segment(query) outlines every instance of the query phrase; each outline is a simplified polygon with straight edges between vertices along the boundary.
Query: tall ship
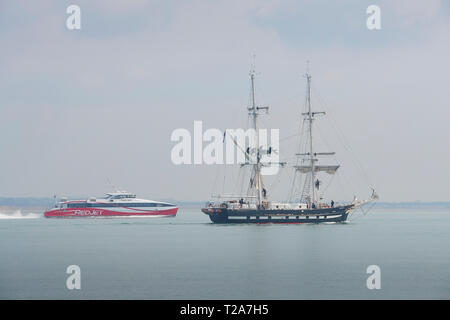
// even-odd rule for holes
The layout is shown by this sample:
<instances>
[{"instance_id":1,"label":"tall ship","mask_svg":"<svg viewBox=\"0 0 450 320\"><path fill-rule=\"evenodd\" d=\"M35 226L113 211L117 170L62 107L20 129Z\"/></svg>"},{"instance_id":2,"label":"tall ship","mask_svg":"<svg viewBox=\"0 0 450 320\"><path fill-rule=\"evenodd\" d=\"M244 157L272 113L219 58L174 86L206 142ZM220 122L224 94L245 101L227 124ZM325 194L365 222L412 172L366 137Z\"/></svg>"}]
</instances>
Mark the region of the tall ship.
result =
<instances>
[{"instance_id":1,"label":"tall ship","mask_svg":"<svg viewBox=\"0 0 450 320\"><path fill-rule=\"evenodd\" d=\"M269 165L262 160L264 155L275 151L270 147L263 149L260 145L256 134L256 147L247 147L238 145L237 140L232 140L245 156L246 162L241 164L241 169L250 169L250 177L246 182L246 193L237 195L218 195L214 197L219 200L207 202L201 211L208 216L213 223L225 224L232 223L308 223L345 222L353 211L379 199L373 187L370 198L360 201L356 197L351 201L337 204L333 200L325 201L322 192L322 179L318 178L323 174L334 175L341 166L337 164L323 164L318 160L336 153L331 151L316 151L314 143L314 124L318 117L327 114L323 111L314 111L311 102L311 76L308 70L305 75L306 81L306 94L305 109L301 114L303 118L299 152L295 153L296 163L291 166L293 181L290 190L289 201L281 202L275 202L270 199L270 190L265 186L262 171L263 167ZM250 73L251 92L250 97L250 103L247 108L249 120L252 129L258 131L258 118L262 111L268 111L268 107L260 107L255 104L255 73L254 68ZM287 164L281 162L276 164L282 167Z\"/></svg>"},{"instance_id":2,"label":"tall ship","mask_svg":"<svg viewBox=\"0 0 450 320\"><path fill-rule=\"evenodd\" d=\"M175 217L178 210L177 206L169 203L142 199L138 199L135 194L122 191L115 191L117 192L107 193L105 197L99 198L92 197L85 200L70 200L63 198L52 208L45 212L44 216L49 218L54 217L129 217L133 216L144 217Z\"/></svg>"}]
</instances>

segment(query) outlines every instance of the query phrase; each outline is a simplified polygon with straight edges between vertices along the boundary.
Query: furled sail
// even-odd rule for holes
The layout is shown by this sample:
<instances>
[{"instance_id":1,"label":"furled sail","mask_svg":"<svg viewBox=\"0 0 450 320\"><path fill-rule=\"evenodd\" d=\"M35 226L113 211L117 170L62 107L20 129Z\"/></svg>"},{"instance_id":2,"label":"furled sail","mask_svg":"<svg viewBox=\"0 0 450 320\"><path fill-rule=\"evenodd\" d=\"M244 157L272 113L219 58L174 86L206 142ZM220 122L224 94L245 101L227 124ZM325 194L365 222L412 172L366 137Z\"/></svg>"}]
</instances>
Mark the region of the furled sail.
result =
<instances>
[{"instance_id":1,"label":"furled sail","mask_svg":"<svg viewBox=\"0 0 450 320\"><path fill-rule=\"evenodd\" d=\"M314 167L314 172L325 172L329 174L335 174L337 170L340 166L338 165L317 165L315 166ZM311 172L311 166L308 166L302 165L300 166L294 166L296 167L294 168L302 173L306 173Z\"/></svg>"}]
</instances>

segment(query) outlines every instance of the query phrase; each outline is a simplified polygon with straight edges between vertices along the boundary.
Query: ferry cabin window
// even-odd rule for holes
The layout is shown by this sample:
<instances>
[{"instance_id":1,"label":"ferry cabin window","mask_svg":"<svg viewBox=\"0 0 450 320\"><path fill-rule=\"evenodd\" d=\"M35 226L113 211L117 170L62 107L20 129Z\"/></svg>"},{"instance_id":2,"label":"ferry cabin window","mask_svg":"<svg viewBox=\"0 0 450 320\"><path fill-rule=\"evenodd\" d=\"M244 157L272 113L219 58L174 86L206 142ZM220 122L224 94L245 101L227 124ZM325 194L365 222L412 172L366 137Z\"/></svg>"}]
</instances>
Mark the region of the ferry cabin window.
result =
<instances>
[{"instance_id":1,"label":"ferry cabin window","mask_svg":"<svg viewBox=\"0 0 450 320\"><path fill-rule=\"evenodd\" d=\"M131 199L136 198L136 195L131 195L132 194L128 195L114 195L109 197L109 199Z\"/></svg>"},{"instance_id":2,"label":"ferry cabin window","mask_svg":"<svg viewBox=\"0 0 450 320\"><path fill-rule=\"evenodd\" d=\"M86 203L68 203L67 206L69 208L83 208L87 207L88 204Z\"/></svg>"}]
</instances>

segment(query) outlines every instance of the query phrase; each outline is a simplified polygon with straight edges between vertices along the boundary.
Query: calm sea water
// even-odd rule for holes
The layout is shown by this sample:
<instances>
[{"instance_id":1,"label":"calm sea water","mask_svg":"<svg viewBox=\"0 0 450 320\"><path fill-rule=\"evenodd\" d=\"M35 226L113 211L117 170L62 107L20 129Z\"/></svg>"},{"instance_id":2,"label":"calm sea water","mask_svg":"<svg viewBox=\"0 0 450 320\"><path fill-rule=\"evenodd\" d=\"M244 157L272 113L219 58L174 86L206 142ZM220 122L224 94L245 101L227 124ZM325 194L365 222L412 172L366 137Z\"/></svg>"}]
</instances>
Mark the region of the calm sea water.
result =
<instances>
[{"instance_id":1,"label":"calm sea water","mask_svg":"<svg viewBox=\"0 0 450 320\"><path fill-rule=\"evenodd\" d=\"M299 225L214 225L196 208L181 208L176 218L115 218L44 219L39 211L1 212L0 217L0 299L317 299L450 299L450 211L387 210L375 209L366 216L345 224ZM75 264L81 267L81 290L67 290L66 285L66 267ZM368 265L378 265L381 269L381 290L368 290L366 284Z\"/></svg>"}]
</instances>

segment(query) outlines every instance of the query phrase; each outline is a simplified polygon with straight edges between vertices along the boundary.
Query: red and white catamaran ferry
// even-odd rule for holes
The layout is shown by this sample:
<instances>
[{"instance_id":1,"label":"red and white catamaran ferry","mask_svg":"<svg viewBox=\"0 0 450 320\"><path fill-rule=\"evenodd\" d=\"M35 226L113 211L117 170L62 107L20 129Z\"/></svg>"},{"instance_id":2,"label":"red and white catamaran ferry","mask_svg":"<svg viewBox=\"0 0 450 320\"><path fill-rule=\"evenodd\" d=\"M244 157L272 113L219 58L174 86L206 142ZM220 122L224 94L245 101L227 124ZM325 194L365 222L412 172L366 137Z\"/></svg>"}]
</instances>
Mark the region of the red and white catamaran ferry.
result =
<instances>
[{"instance_id":1,"label":"red and white catamaran ferry","mask_svg":"<svg viewBox=\"0 0 450 320\"><path fill-rule=\"evenodd\" d=\"M118 191L120 192L107 193L105 198L90 198L86 200L68 200L63 198L54 208L50 209L44 213L45 217L104 217L124 216L157 217L175 217L178 209L175 205L168 203L141 199L137 199L136 195L126 192Z\"/></svg>"}]
</instances>

